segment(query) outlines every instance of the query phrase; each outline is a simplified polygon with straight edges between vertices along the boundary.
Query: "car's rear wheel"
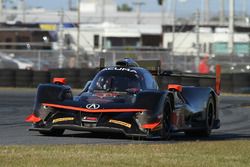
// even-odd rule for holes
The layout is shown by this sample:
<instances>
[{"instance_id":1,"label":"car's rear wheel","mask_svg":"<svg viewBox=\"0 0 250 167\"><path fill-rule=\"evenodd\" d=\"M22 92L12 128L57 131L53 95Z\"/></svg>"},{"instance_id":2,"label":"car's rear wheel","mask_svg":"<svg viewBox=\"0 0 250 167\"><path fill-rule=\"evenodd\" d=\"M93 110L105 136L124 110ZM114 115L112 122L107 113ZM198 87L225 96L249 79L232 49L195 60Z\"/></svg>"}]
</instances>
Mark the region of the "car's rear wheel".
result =
<instances>
[{"instance_id":1,"label":"car's rear wheel","mask_svg":"<svg viewBox=\"0 0 250 167\"><path fill-rule=\"evenodd\" d=\"M163 114L161 122L162 123L162 127L160 133L162 139L169 139L170 137L170 115L172 111L171 104L169 100L170 99L167 99L164 106Z\"/></svg>"},{"instance_id":2,"label":"car's rear wheel","mask_svg":"<svg viewBox=\"0 0 250 167\"><path fill-rule=\"evenodd\" d=\"M59 136L63 135L63 134L65 130L63 129L52 129L49 131L39 131L40 134L47 136Z\"/></svg>"},{"instance_id":3,"label":"car's rear wheel","mask_svg":"<svg viewBox=\"0 0 250 167\"><path fill-rule=\"evenodd\" d=\"M215 106L214 101L212 96L210 96L208 102L206 112L205 128L205 130L201 131L201 135L204 136L210 136L213 126L214 122L215 112Z\"/></svg>"},{"instance_id":4,"label":"car's rear wheel","mask_svg":"<svg viewBox=\"0 0 250 167\"><path fill-rule=\"evenodd\" d=\"M211 135L211 132L213 127L215 115L215 107L214 100L212 96L211 94L207 103L206 111L205 122L204 128L201 130L190 131L186 131L185 134L189 136L202 136L207 137Z\"/></svg>"}]
</instances>

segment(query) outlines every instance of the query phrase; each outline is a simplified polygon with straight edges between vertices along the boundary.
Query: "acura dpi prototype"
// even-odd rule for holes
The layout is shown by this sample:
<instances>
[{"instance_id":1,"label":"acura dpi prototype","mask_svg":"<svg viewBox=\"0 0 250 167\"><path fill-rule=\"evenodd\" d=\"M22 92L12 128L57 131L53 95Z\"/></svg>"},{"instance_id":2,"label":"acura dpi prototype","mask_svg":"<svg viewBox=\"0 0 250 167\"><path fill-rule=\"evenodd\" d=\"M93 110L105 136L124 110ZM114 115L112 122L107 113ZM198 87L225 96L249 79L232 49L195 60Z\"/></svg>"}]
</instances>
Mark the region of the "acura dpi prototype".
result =
<instances>
[{"instance_id":1,"label":"acura dpi prototype","mask_svg":"<svg viewBox=\"0 0 250 167\"><path fill-rule=\"evenodd\" d=\"M128 136L136 136L148 138L168 138L172 132L184 132L189 135L209 136L212 129L216 129L220 127L220 123L218 111L219 78L215 89L208 87L204 87L184 86L176 84L169 84L165 90L160 90L152 74L147 70L141 67L134 61L130 59L125 59L117 62L115 66L107 67L98 72L92 81L88 82L80 94L74 97L70 87L66 85L64 78L55 78L53 83L43 84L39 84L34 106L34 110L32 114L26 118L26 121L32 123L31 131L37 131L44 135L62 135L65 130L85 131L107 133L107 132L122 133Z\"/></svg>"}]
</instances>

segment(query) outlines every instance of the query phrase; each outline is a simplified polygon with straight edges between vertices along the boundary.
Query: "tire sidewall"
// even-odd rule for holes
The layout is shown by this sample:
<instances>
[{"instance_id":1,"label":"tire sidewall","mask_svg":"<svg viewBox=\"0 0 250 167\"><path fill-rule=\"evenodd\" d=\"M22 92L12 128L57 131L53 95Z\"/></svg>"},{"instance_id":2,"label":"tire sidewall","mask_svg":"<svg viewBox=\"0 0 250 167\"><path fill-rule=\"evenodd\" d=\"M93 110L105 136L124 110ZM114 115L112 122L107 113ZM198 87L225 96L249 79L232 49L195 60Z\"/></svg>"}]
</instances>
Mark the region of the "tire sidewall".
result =
<instances>
[{"instance_id":1,"label":"tire sidewall","mask_svg":"<svg viewBox=\"0 0 250 167\"><path fill-rule=\"evenodd\" d=\"M208 101L206 109L205 127L206 130L205 135L209 136L211 133L212 128L213 128L215 113L215 106L214 101L212 95L210 95Z\"/></svg>"},{"instance_id":2,"label":"tire sidewall","mask_svg":"<svg viewBox=\"0 0 250 167\"><path fill-rule=\"evenodd\" d=\"M166 98L164 105L163 112L162 110L163 114L162 119L161 123L162 121L162 126L160 134L162 139L169 139L170 137L170 116L172 111L171 104L169 98Z\"/></svg>"}]
</instances>

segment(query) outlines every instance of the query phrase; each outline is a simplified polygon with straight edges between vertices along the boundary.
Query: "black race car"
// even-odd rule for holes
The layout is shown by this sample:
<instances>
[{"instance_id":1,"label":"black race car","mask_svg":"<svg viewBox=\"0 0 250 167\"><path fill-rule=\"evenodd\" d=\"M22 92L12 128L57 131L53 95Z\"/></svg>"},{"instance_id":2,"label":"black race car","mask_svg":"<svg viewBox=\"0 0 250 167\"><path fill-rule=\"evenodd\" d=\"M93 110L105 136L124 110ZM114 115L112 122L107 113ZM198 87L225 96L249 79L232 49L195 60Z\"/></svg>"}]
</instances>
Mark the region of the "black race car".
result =
<instances>
[{"instance_id":1,"label":"black race car","mask_svg":"<svg viewBox=\"0 0 250 167\"><path fill-rule=\"evenodd\" d=\"M210 87L202 87L184 86L173 84L169 84L167 90L159 90L158 85L151 73L146 69L139 67L137 63L130 59L126 59L117 62L115 66L105 68L98 72L92 81L88 82L81 93L77 96L73 96L72 92L70 87L64 84L64 78L55 78L53 83L39 85L35 102L34 110L32 114L26 118L27 123L32 121L33 125L30 130L39 132L45 135L62 135L65 130L70 130L96 132L115 132L122 133L128 136L138 136L148 138L168 138L171 133L182 131L189 135L194 135L209 136L212 129L220 128L220 121L218 115L218 93Z\"/></svg>"}]
</instances>

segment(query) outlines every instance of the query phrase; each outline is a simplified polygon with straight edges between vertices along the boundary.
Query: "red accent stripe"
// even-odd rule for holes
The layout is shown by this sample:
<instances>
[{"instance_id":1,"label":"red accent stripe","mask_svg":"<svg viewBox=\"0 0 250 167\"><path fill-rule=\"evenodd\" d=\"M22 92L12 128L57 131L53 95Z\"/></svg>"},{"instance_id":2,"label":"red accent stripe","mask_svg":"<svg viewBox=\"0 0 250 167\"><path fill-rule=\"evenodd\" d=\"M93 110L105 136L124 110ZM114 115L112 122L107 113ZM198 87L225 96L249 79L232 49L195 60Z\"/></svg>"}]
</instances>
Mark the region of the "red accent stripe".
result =
<instances>
[{"instance_id":1,"label":"red accent stripe","mask_svg":"<svg viewBox=\"0 0 250 167\"><path fill-rule=\"evenodd\" d=\"M216 65L216 92L219 96L220 95L221 89L221 66L220 65Z\"/></svg>"},{"instance_id":2,"label":"red accent stripe","mask_svg":"<svg viewBox=\"0 0 250 167\"><path fill-rule=\"evenodd\" d=\"M157 123L146 124L142 125L142 128L147 129L154 129L161 124L159 123L161 122L155 122Z\"/></svg>"},{"instance_id":3,"label":"red accent stripe","mask_svg":"<svg viewBox=\"0 0 250 167\"><path fill-rule=\"evenodd\" d=\"M37 117L33 114L29 115L25 120L27 122L37 123L37 122L41 121L41 118Z\"/></svg>"},{"instance_id":4,"label":"red accent stripe","mask_svg":"<svg viewBox=\"0 0 250 167\"><path fill-rule=\"evenodd\" d=\"M97 109L93 110L85 108L75 107L62 105L54 104L47 103L43 103L44 106L59 108L64 109L74 110L84 112L96 113L103 112L144 112L147 110L145 109L132 109L134 108L128 109Z\"/></svg>"}]
</instances>

